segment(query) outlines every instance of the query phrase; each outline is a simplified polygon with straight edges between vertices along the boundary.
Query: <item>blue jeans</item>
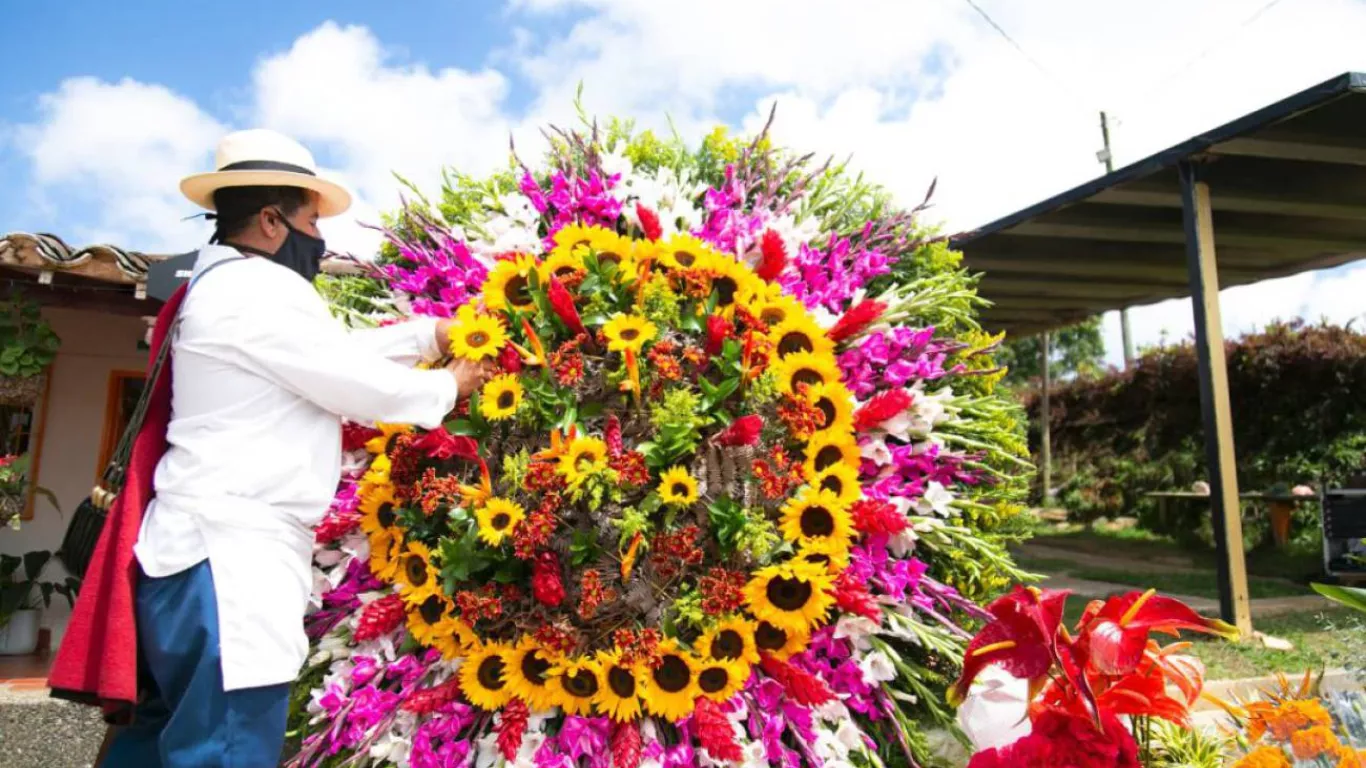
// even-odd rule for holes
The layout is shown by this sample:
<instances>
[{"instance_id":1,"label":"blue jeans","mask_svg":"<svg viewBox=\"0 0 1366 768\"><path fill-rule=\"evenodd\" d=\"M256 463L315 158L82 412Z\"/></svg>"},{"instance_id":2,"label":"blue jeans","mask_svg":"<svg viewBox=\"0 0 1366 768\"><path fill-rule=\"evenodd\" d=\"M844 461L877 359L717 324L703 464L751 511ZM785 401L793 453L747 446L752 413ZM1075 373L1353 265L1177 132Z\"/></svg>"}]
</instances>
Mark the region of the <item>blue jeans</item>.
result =
<instances>
[{"instance_id":1,"label":"blue jeans","mask_svg":"<svg viewBox=\"0 0 1366 768\"><path fill-rule=\"evenodd\" d=\"M269 768L279 763L284 741L290 686L285 684L225 692L221 670L218 620L212 571L207 560L166 578L139 577L136 604L140 656L156 687L156 693L138 706L135 722L115 736L103 764L108 768Z\"/></svg>"}]
</instances>

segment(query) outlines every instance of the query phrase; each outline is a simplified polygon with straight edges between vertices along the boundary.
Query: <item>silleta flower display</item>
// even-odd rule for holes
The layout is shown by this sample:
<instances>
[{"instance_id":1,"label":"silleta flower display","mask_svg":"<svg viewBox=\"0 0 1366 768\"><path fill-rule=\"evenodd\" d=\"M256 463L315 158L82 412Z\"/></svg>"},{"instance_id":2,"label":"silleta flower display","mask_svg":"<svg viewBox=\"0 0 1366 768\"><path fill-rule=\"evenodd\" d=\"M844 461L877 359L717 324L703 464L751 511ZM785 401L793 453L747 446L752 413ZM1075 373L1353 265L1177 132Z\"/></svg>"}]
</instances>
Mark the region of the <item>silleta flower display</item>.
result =
<instances>
[{"instance_id":1,"label":"silleta flower display","mask_svg":"<svg viewBox=\"0 0 1366 768\"><path fill-rule=\"evenodd\" d=\"M316 607L307 624L316 649L291 713L298 737L295 764L603 766L906 764L925 749L916 723L951 718L937 703L970 636L955 621L985 616L973 601L1016 576L995 530L1016 511L1024 450L1014 409L993 394L992 340L974 329L971 279L877 189L771 147L765 135L746 145L715 133L695 153L614 121L608 135L556 134L549 171L518 170L486 181L450 176L441 205L410 204L392 220L383 257L366 278L340 278L322 288L352 322L388 322L404 312L451 317L449 354L496 365L497 373L438 430L400 425L347 425L343 485L318 534Z\"/></svg>"}]
</instances>

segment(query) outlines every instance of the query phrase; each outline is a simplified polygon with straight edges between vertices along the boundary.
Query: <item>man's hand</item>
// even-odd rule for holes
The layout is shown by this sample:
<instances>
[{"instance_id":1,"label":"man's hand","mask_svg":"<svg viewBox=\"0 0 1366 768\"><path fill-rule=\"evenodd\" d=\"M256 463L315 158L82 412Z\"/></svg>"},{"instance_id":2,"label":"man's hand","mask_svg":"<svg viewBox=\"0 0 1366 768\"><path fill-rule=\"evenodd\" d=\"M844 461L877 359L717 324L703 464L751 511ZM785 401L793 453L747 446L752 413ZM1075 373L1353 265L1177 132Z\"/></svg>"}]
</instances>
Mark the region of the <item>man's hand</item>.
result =
<instances>
[{"instance_id":1,"label":"man's hand","mask_svg":"<svg viewBox=\"0 0 1366 768\"><path fill-rule=\"evenodd\" d=\"M445 367L456 379L458 390L458 399L467 399L472 392L479 388L492 376L494 369L492 362L475 362L463 359L455 359Z\"/></svg>"},{"instance_id":2,"label":"man's hand","mask_svg":"<svg viewBox=\"0 0 1366 768\"><path fill-rule=\"evenodd\" d=\"M455 322L449 318L438 320L435 327L435 334L436 348L441 351L443 356L449 354L449 350L451 345L449 334L449 330Z\"/></svg>"}]
</instances>

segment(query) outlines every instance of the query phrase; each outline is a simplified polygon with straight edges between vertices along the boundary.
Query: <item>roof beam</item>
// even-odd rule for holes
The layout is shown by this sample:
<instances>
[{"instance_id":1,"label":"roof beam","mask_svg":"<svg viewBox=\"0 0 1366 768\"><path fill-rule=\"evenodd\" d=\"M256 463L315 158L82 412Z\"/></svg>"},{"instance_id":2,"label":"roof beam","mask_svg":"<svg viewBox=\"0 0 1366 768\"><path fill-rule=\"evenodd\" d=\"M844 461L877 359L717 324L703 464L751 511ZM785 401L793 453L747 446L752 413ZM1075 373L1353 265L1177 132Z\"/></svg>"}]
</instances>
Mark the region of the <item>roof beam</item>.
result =
<instances>
[{"instance_id":1,"label":"roof beam","mask_svg":"<svg viewBox=\"0 0 1366 768\"><path fill-rule=\"evenodd\" d=\"M1251 213L1360 221L1366 221L1366 205L1344 204L1306 198L1299 198L1234 189L1215 185L1212 197L1213 208L1217 212ZM1105 190L1089 199L1087 203L1180 209L1182 204L1180 191L1164 187L1135 185L1130 187L1118 187Z\"/></svg>"},{"instance_id":2,"label":"roof beam","mask_svg":"<svg viewBox=\"0 0 1366 768\"><path fill-rule=\"evenodd\" d=\"M1009 255L977 254L967 260L969 268L995 274L1031 274L1043 277L1055 275L1077 278L1116 278L1161 284L1185 285L1188 279L1187 266L1175 262L1149 261L1107 261L1076 258L1036 259ZM1232 278L1256 279L1261 272L1221 264L1220 274Z\"/></svg>"},{"instance_id":3,"label":"roof beam","mask_svg":"<svg viewBox=\"0 0 1366 768\"><path fill-rule=\"evenodd\" d=\"M1138 243L1184 244L1185 233L1178 227L1158 226L1123 226L1109 223L1076 221L1060 222L1028 221L998 234L1009 236L1046 237ZM1277 251L1304 252L1366 252L1366 238L1331 239L1226 228L1216 229L1216 239L1221 246L1252 248Z\"/></svg>"},{"instance_id":4,"label":"roof beam","mask_svg":"<svg viewBox=\"0 0 1366 768\"><path fill-rule=\"evenodd\" d=\"M1343 137L1270 130L1264 130L1253 135L1231 139L1211 147L1209 153L1217 155L1260 157L1286 160L1360 166L1366 166L1366 144Z\"/></svg>"}]
</instances>

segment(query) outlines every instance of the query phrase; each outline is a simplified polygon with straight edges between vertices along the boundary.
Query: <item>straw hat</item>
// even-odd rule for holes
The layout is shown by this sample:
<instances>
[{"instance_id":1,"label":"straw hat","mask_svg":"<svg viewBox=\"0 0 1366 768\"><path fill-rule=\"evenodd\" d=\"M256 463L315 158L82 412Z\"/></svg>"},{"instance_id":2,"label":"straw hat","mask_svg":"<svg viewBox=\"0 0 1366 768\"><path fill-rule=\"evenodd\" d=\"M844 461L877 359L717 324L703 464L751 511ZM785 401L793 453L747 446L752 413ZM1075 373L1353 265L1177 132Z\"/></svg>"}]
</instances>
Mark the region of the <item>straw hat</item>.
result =
<instances>
[{"instance_id":1,"label":"straw hat","mask_svg":"<svg viewBox=\"0 0 1366 768\"><path fill-rule=\"evenodd\" d=\"M319 216L330 217L345 212L351 204L351 195L340 185L318 176L313 156L302 144L280 133L264 129L252 129L232 133L224 137L217 147L215 163L216 171L191 175L181 180L180 189L189 200L208 210L214 210L213 193L220 188L240 186L289 186L312 190L320 195Z\"/></svg>"}]
</instances>

